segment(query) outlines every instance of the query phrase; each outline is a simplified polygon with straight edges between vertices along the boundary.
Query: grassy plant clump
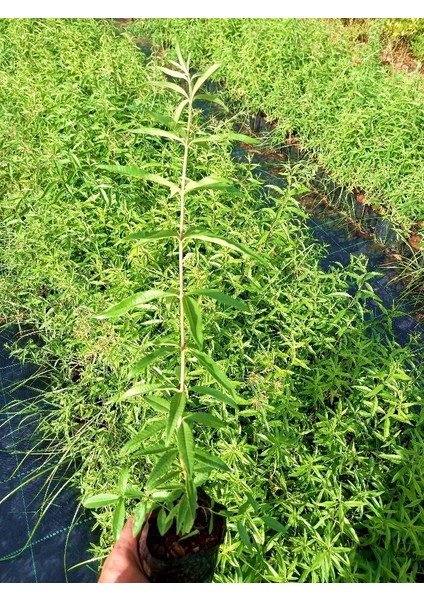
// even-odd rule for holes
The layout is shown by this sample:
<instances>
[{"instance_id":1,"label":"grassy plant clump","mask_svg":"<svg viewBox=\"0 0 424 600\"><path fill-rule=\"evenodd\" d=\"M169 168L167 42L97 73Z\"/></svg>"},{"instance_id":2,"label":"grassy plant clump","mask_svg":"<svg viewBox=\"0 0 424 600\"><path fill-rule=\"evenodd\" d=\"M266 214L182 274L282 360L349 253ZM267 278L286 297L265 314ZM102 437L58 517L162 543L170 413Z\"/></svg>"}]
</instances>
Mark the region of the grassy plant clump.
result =
<instances>
[{"instance_id":1,"label":"grassy plant clump","mask_svg":"<svg viewBox=\"0 0 424 600\"><path fill-rule=\"evenodd\" d=\"M396 45L408 45L416 58L423 61L424 55L424 19L416 18L398 18L394 19L384 19L383 31L389 40Z\"/></svg>"},{"instance_id":2,"label":"grassy plant clump","mask_svg":"<svg viewBox=\"0 0 424 600\"><path fill-rule=\"evenodd\" d=\"M215 579L221 582L339 582L416 581L423 577L423 371L417 345L399 346L391 335L391 320L397 315L381 306L370 285L371 276L362 257L354 257L347 269L335 265L327 274L318 267L325 250L311 241L293 186L281 191L263 188L249 164L235 166L231 156L231 122L204 119L196 106L191 117L194 136L227 135L219 144L193 144L188 177L197 182L210 175L235 182L238 194L204 188L187 197L187 225L211 230L270 258L266 265L220 245L193 243L184 257L184 279L192 289L216 289L248 306L241 312L206 295L198 298L203 320L203 345L232 382L239 402L220 388L227 401L212 395L193 396L193 413L208 413L219 427L196 423L196 443L227 464L228 470L214 470L205 485L212 497L227 507L230 520ZM180 148L171 140L131 132L144 126L157 128L156 116L175 117L175 99L153 55L148 65L129 40L117 37L108 24L86 21L17 21L1 21L4 51L0 70L3 118L1 122L4 163L2 208L4 217L2 238L1 317L6 323L20 323L24 340L34 331L40 339L13 349L24 360L33 360L49 373L51 388L39 403L18 406L23 418L39 413L39 433L45 442L34 449L54 477L53 459L71 467L70 481L85 497L130 488L127 512L101 509L95 515L102 534L94 553L102 558L108 551L118 524L137 507L139 496L156 464L155 455L128 456L121 448L142 430L149 431L149 443L160 442L160 432L149 428L163 418L144 397L125 395L133 380L131 366L155 351L154 340L179 337L179 320L170 318L172 306L157 298L115 320L92 318L137 290L179 289L179 254L174 239L135 246L127 238L132 232L174 228L180 217L179 206L158 179L128 178L119 166L147 169L170 181L179 181L183 159ZM182 373L177 361L163 355L137 376L139 384L174 386ZM216 388L216 380L193 353L187 363L188 384L201 388ZM243 24L229 21L236 37ZM374 303L380 305L381 317L374 319ZM102 168L104 164L117 166L113 173ZM213 62L205 52L204 64Z\"/></svg>"},{"instance_id":3,"label":"grassy plant clump","mask_svg":"<svg viewBox=\"0 0 424 600\"><path fill-rule=\"evenodd\" d=\"M222 63L220 74L229 98L253 112L260 110L265 112L270 121L279 120L274 141L283 143L288 133L294 133L302 147L315 153L317 160L339 185L365 190L367 201L379 208L395 225L410 228L412 223L424 220L422 128L423 82L419 74L392 73L381 61L383 20L371 20L365 39L352 45L349 33L340 20L295 19L147 19L134 24L131 31L149 34L158 45L171 46L179 39L184 52L193 52L194 64L201 66L218 61Z\"/></svg>"}]
</instances>

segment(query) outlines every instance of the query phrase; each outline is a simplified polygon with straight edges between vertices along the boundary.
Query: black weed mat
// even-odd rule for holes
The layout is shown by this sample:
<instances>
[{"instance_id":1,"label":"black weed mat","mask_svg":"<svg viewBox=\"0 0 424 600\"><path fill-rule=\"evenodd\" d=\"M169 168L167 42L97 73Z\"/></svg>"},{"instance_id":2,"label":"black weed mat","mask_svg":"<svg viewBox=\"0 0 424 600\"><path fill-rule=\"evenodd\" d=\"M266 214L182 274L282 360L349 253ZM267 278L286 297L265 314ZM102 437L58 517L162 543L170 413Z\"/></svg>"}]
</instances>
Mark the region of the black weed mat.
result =
<instances>
[{"instance_id":1,"label":"black weed mat","mask_svg":"<svg viewBox=\"0 0 424 600\"><path fill-rule=\"evenodd\" d=\"M0 501L14 490L18 490L0 504L0 582L48 583L53 582L96 582L96 569L87 565L71 568L90 558L88 551L92 539L91 522L88 515L77 510L78 504L77 493L67 486L63 487L66 482L66 473L60 473L50 487L49 496L57 495L26 546L38 519L40 507L44 500L44 484L49 473L36 476L40 465L36 455L30 456L21 463L23 456L15 451L32 444L31 440L25 441L34 429L35 423L22 422L14 407L17 401L30 401L40 395L46 384L32 365L22 365L14 358L10 356L6 346L13 341L17 329L10 328L0 335Z\"/></svg>"}]
</instances>

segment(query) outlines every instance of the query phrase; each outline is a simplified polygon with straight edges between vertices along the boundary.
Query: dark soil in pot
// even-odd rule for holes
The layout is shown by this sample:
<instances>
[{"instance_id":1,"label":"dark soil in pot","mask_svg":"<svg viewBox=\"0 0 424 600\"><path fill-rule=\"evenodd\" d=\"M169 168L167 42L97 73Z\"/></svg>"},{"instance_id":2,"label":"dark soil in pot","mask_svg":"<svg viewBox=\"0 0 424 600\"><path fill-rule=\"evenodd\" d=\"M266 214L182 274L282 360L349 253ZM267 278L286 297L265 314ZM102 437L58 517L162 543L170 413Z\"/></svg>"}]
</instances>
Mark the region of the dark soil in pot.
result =
<instances>
[{"instance_id":1,"label":"dark soil in pot","mask_svg":"<svg viewBox=\"0 0 424 600\"><path fill-rule=\"evenodd\" d=\"M150 517L144 526L139 541L139 556L145 573L151 582L160 583L197 583L210 582L213 576L218 556L219 547L225 537L226 525L225 517L215 513L224 510L223 506L215 503L213 507L213 522L212 529L209 533L211 513L209 509L211 504L209 497L202 493L199 497L199 504L193 529L200 533L187 537L176 533L175 524L164 536L160 535L157 525L155 513Z\"/></svg>"}]
</instances>

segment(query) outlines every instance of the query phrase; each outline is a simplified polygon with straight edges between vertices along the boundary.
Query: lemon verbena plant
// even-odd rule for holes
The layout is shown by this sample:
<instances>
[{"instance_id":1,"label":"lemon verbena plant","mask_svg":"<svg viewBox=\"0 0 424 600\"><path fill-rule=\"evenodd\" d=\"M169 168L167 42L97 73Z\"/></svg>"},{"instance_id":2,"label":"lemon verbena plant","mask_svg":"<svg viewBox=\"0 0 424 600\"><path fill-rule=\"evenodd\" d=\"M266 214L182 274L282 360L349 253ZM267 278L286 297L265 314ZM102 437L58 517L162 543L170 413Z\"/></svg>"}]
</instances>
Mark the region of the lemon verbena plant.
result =
<instances>
[{"instance_id":1,"label":"lemon verbena plant","mask_svg":"<svg viewBox=\"0 0 424 600\"><path fill-rule=\"evenodd\" d=\"M209 77L220 67L215 63L203 73L192 75L189 69L189 58L185 61L177 48L178 61L172 61L172 68L158 67L168 79L151 83L155 86L165 88L181 98L172 116L150 112L149 117L167 129L145 126L133 130L134 134L157 137L178 146L181 167L178 181L172 181L159 174L131 166L111 165L101 167L108 171L165 186L169 191L170 202L178 202L179 222L174 228L151 231L136 231L125 238L135 243L137 247L172 240L174 244L170 259L176 255L175 267L178 271L178 288L142 290L135 293L97 315L97 319L117 319L131 311L152 307L150 302L165 300L169 307L170 317L177 321L176 336L156 337L152 351L142 357L129 370L135 384L123 393L122 400L139 400L157 411L158 418L148 423L125 444L121 451L121 457L128 457L128 463L121 471L117 489L111 493L92 496L83 501L87 508L96 508L114 504L113 531L116 538L123 525L126 513L125 504L127 499L138 500L135 510L133 533L138 535L148 512L159 510L157 520L160 533L164 535L174 523L178 534L187 534L192 531L198 504L198 488L207 482L214 470L227 471L228 467L221 458L198 443L196 437L196 426L215 428L226 426L223 422L202 407L202 398L213 398L236 410L243 401L237 394L234 385L204 346L202 312L197 298L204 296L240 311L249 310L244 302L217 289L193 289L185 273L185 258L195 244L211 244L225 247L250 259L265 262L264 257L245 245L200 226L187 226L187 216L191 198L203 190L221 190L229 197L237 197L241 192L231 181L211 175L196 181L188 176L195 170L195 146L231 139L254 144L259 140L238 133L198 134L193 123L195 101L221 103L219 98L201 90ZM141 489L129 486L130 458L137 458L150 455L154 463ZM141 379L141 375L160 358L172 361L173 355L177 365L175 381L162 382L150 377ZM214 386L192 385L193 378L186 377L190 368L203 370L214 382Z\"/></svg>"}]
</instances>

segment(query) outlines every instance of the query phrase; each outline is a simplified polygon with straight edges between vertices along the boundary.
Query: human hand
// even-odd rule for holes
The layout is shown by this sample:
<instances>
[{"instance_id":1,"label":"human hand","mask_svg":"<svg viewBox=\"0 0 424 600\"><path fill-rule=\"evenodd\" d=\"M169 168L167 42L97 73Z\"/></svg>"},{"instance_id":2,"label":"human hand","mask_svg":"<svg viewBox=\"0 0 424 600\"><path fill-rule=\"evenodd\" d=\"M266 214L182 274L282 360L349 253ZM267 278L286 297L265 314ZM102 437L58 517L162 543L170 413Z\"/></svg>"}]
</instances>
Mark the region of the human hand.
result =
<instances>
[{"instance_id":1,"label":"human hand","mask_svg":"<svg viewBox=\"0 0 424 600\"><path fill-rule=\"evenodd\" d=\"M133 517L130 517L123 528L119 538L108 557L105 561L99 578L98 583L149 583L140 563L138 553L138 543L139 535L135 539L132 534Z\"/></svg>"}]
</instances>

